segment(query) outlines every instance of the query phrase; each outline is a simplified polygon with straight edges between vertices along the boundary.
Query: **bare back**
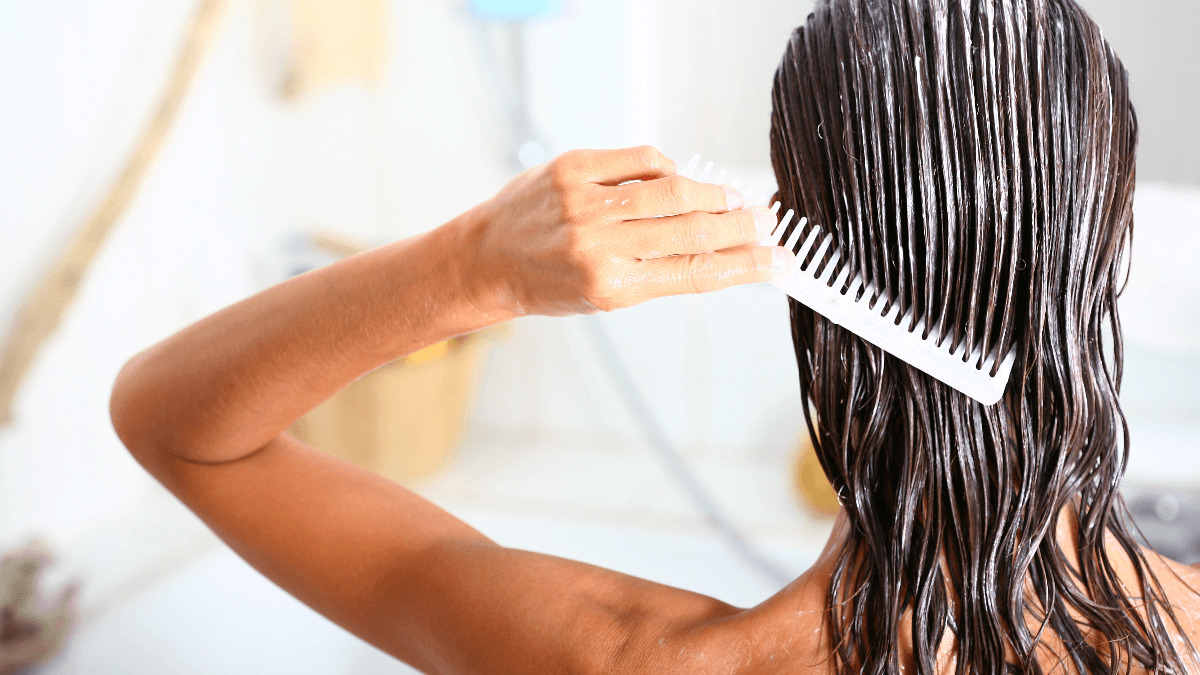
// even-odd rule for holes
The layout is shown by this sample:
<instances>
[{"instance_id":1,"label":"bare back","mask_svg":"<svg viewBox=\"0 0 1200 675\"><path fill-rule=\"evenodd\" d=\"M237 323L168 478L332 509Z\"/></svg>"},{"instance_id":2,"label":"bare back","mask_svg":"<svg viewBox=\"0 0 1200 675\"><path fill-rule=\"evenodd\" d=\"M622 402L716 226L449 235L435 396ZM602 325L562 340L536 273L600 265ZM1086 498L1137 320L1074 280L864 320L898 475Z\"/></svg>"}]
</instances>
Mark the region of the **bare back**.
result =
<instances>
[{"instance_id":1,"label":"bare back","mask_svg":"<svg viewBox=\"0 0 1200 675\"><path fill-rule=\"evenodd\" d=\"M766 602L697 630L689 644L677 655L691 668L714 668L691 672L790 673L835 674L830 641L823 622L831 564L827 553L806 573ZM1200 644L1200 565L1188 566L1162 557L1150 550L1143 550L1188 638L1195 644ZM1073 673L1066 647L1055 635L1049 634L1044 639L1046 657L1041 664L1047 673L1058 667ZM1123 582L1130 588L1137 588L1137 579L1127 559L1114 556ZM896 636L905 668L914 669L910 640L903 634ZM953 673L955 664L951 641L945 640L946 647L938 657L944 673ZM700 662L681 658L689 651L707 655ZM1152 671L1134 667L1133 673L1148 673ZM1200 670L1200 663L1193 660L1191 666ZM1101 647L1098 639L1092 646Z\"/></svg>"}]
</instances>

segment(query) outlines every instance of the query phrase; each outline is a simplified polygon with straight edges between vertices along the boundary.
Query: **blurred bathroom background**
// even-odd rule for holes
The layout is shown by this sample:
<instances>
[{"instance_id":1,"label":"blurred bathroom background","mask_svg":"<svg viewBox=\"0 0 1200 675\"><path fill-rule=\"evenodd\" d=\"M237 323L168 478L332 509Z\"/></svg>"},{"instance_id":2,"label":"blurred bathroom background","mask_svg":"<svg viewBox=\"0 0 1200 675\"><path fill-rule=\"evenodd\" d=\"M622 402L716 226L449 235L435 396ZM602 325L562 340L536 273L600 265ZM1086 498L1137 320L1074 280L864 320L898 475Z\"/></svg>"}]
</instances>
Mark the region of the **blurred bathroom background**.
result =
<instances>
[{"instance_id":1,"label":"blurred bathroom background","mask_svg":"<svg viewBox=\"0 0 1200 675\"><path fill-rule=\"evenodd\" d=\"M125 171L154 116L199 6L198 2L67 0L0 4L0 341L36 343L22 366L0 362L0 382L18 382L8 423L0 422L0 552L34 541L57 557L40 578L47 597L77 581L76 622L44 673L392 673L409 671L289 598L233 555L124 453L109 424L106 399L117 370L129 356L209 312L340 254L426 231L492 195L522 167L572 148L655 144L682 164L699 152L764 190L771 186L767 139L772 73L790 32L810 12L812 0L231 0L220 7L199 49L202 58L141 181L91 256L76 235ZM501 543L580 559L752 606L815 560L831 523L801 441L803 424L783 295L762 286L660 301L610 315L559 319L528 317L397 365L306 423L309 437L345 441L341 428L368 429L355 460L411 485ZM1133 261L1123 310L1127 344L1125 402L1133 438L1125 488L1139 521L1161 550L1186 562L1200 562L1200 291L1200 165L1198 5L1190 0L1083 0L1129 68L1142 131ZM68 301L35 292L55 270L79 291ZM44 315L62 318L45 340L17 336Z\"/></svg>"}]
</instances>

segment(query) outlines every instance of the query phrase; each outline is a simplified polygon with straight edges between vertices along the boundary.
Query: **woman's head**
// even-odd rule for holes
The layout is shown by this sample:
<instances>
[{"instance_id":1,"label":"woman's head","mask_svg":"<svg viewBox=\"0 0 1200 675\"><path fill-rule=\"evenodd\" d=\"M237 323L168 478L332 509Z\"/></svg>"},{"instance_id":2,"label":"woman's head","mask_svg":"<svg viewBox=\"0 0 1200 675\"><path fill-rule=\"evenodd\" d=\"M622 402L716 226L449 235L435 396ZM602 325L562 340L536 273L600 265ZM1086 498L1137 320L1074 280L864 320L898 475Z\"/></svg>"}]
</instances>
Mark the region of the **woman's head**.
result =
<instances>
[{"instance_id":1,"label":"woman's head","mask_svg":"<svg viewBox=\"0 0 1200 675\"><path fill-rule=\"evenodd\" d=\"M955 634L961 669L995 671L1007 660L1033 672L1037 626L1027 617L1047 617L1047 630L1072 645L1088 624L1114 642L1111 650L1078 649L1071 655L1081 672L1104 672L1130 657L1149 664L1175 665L1153 576L1146 576L1148 611L1133 612L1101 542L1111 530L1143 574L1146 567L1117 511L1128 440L1118 400L1122 354L1116 302L1124 271L1121 257L1131 234L1137 128L1125 70L1098 27L1073 0L819 0L812 16L793 33L775 76L771 136L772 159L782 205L832 231L855 271L932 325L944 325L952 339L1016 349L1016 361L1004 399L984 407L793 302L791 312L801 389L817 418L810 428L820 458L854 528L839 563L830 608L844 665L875 670L896 658L893 640L905 611L911 611L915 657L928 667L946 629ZM1071 571L1056 542L1058 515L1071 502L1078 505L1080 571Z\"/></svg>"}]
</instances>

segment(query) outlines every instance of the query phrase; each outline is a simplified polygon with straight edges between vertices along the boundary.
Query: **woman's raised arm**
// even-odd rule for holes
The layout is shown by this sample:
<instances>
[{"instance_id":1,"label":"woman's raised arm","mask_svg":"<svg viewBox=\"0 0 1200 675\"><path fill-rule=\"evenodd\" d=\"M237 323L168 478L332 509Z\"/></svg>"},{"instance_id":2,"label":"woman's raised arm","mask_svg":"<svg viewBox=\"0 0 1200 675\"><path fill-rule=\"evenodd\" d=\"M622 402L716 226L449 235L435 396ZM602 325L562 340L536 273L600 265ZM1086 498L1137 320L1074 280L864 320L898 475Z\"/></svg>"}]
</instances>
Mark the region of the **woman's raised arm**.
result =
<instances>
[{"instance_id":1,"label":"woman's raised arm","mask_svg":"<svg viewBox=\"0 0 1200 675\"><path fill-rule=\"evenodd\" d=\"M612 667L618 659L645 659L687 628L733 611L710 599L583 565L497 546L468 526L406 489L301 444L283 433L297 418L361 375L424 346L518 316L611 310L661 296L766 280L792 264L795 257L782 249L752 246L775 220L766 210L744 210L737 192L676 177L673 163L650 147L629 150L572 152L517 177L495 197L441 227L288 280L204 319L132 358L116 381L110 406L115 429L132 454L246 560L295 596L378 647L430 672L564 672Z\"/></svg>"}]
</instances>

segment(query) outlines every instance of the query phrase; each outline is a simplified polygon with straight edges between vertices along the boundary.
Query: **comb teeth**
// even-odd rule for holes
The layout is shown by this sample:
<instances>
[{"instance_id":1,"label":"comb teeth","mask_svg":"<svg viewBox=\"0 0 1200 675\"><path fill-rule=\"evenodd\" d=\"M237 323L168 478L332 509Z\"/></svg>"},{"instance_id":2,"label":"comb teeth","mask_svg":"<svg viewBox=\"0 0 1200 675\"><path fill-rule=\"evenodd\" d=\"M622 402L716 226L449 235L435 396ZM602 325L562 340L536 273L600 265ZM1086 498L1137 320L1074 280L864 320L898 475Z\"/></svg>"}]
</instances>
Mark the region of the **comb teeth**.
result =
<instances>
[{"instance_id":1,"label":"comb teeth","mask_svg":"<svg viewBox=\"0 0 1200 675\"><path fill-rule=\"evenodd\" d=\"M789 273L770 281L774 286L821 315L905 362L985 405L992 405L1001 398L1008 382L1015 357L1015 348L1009 350L998 364L999 346L989 347L981 342L971 346L940 326L931 327L927 336L924 318L912 316L911 310L901 315L900 303L893 301L886 291L864 281L859 274L849 279L850 265L843 259L833 234L801 217L789 233L789 227L796 214L789 209L770 235L758 243L765 246L783 246L795 252L798 262ZM681 174L689 177L701 160L697 154ZM752 201L748 188L744 193L747 206L761 205L766 201ZM778 216L782 204L775 202L770 208ZM707 176L714 166L710 161L701 176Z\"/></svg>"}]
</instances>

